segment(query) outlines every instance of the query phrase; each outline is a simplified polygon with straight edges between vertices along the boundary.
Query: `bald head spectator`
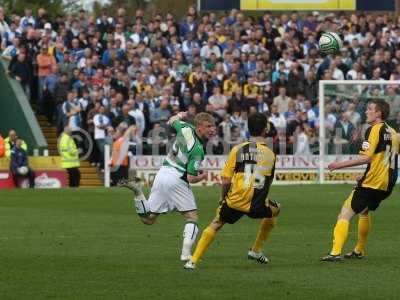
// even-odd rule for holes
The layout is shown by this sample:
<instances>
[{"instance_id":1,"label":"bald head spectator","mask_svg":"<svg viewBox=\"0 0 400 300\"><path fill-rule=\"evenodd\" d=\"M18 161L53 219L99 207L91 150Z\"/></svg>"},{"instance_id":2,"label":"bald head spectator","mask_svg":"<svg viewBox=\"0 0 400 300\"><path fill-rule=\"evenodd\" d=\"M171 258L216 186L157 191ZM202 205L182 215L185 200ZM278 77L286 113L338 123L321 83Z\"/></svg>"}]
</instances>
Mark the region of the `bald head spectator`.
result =
<instances>
[{"instance_id":1,"label":"bald head spectator","mask_svg":"<svg viewBox=\"0 0 400 300\"><path fill-rule=\"evenodd\" d=\"M27 143L26 145L25 141L20 138L19 137L15 129L10 129L9 132L8 137L4 139L5 149L5 155L6 157L10 157L11 155L11 151L16 144L16 140L20 140L20 148L27 152L28 150Z\"/></svg>"},{"instance_id":2,"label":"bald head spectator","mask_svg":"<svg viewBox=\"0 0 400 300\"><path fill-rule=\"evenodd\" d=\"M129 114L131 109L131 107L127 104L126 104L122 106L122 114L114 119L112 124L115 128L123 122L127 124L128 126L135 125L136 123L136 121L134 117L133 117Z\"/></svg>"}]
</instances>

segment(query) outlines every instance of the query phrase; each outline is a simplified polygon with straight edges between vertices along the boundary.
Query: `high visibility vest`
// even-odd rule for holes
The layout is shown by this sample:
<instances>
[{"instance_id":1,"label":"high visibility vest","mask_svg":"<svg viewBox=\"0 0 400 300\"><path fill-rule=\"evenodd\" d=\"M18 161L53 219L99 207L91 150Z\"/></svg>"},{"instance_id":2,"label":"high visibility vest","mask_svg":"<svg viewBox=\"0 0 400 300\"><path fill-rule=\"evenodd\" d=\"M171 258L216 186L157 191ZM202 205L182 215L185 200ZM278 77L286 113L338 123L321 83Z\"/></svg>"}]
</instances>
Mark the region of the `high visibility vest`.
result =
<instances>
[{"instance_id":1,"label":"high visibility vest","mask_svg":"<svg viewBox=\"0 0 400 300\"><path fill-rule=\"evenodd\" d=\"M15 145L11 144L10 143L10 139L8 136L5 140L4 138L5 150L5 156L10 158L11 154L12 147ZM21 148L27 152L28 148L26 143L22 139Z\"/></svg>"},{"instance_id":2,"label":"high visibility vest","mask_svg":"<svg viewBox=\"0 0 400 300\"><path fill-rule=\"evenodd\" d=\"M122 145L124 142L124 137L120 137L120 138L116 140L113 144L112 148L111 163L112 166L116 166L120 165L124 166L128 166L129 163L127 153L122 153Z\"/></svg>"},{"instance_id":3,"label":"high visibility vest","mask_svg":"<svg viewBox=\"0 0 400 300\"><path fill-rule=\"evenodd\" d=\"M78 167L80 166L79 153L77 148L75 142L72 137L64 133L63 133L60 140L59 145L59 152L61 156L61 164L62 168L66 169Z\"/></svg>"}]
</instances>

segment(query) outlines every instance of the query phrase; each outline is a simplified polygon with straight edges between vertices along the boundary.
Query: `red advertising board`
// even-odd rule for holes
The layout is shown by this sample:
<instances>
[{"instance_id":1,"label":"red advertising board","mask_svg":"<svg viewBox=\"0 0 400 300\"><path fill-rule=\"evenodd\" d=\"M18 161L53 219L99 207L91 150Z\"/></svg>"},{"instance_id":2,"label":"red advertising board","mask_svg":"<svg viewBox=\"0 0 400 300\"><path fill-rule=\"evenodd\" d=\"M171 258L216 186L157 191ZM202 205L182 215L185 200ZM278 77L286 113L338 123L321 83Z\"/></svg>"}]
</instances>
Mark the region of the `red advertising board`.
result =
<instances>
[{"instance_id":1,"label":"red advertising board","mask_svg":"<svg viewBox=\"0 0 400 300\"><path fill-rule=\"evenodd\" d=\"M67 186L67 173L63 170L35 170L35 188L61 188ZM7 188L15 188L15 186L10 172L6 171L0 171L0 189ZM27 178L19 180L19 186L23 188L29 187L29 183Z\"/></svg>"}]
</instances>

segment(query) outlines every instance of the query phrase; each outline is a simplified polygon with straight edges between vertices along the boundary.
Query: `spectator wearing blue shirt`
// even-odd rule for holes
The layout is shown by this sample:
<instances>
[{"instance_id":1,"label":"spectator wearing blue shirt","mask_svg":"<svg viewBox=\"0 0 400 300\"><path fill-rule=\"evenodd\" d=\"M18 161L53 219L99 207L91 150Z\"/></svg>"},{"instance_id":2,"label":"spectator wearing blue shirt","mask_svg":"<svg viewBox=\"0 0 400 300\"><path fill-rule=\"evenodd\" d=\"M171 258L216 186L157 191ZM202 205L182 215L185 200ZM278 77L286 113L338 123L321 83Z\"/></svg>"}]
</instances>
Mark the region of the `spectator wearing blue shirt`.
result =
<instances>
[{"instance_id":1,"label":"spectator wearing blue shirt","mask_svg":"<svg viewBox=\"0 0 400 300\"><path fill-rule=\"evenodd\" d=\"M182 37L186 36L189 32L194 33L198 32L197 31L198 26L194 19L192 15L187 15L186 20L180 24L179 32L181 37Z\"/></svg>"},{"instance_id":2,"label":"spectator wearing blue shirt","mask_svg":"<svg viewBox=\"0 0 400 300\"><path fill-rule=\"evenodd\" d=\"M267 104L264 100L264 99L263 95L259 94L257 94L256 99L257 103L256 104L256 108L257 112L261 113L265 113L269 112L269 109Z\"/></svg>"},{"instance_id":3,"label":"spectator wearing blue shirt","mask_svg":"<svg viewBox=\"0 0 400 300\"><path fill-rule=\"evenodd\" d=\"M43 91L44 112L48 120L52 123L55 109L55 97L54 99L55 91L56 87L59 81L60 76L59 75L59 69L58 65L53 65L51 68L51 73L45 77Z\"/></svg>"},{"instance_id":4,"label":"spectator wearing blue shirt","mask_svg":"<svg viewBox=\"0 0 400 300\"><path fill-rule=\"evenodd\" d=\"M113 43L111 42L107 42L107 48L103 53L101 60L102 64L105 66L112 66L113 60L115 60L117 54Z\"/></svg>"},{"instance_id":5,"label":"spectator wearing blue shirt","mask_svg":"<svg viewBox=\"0 0 400 300\"><path fill-rule=\"evenodd\" d=\"M248 76L254 73L256 70L257 69L256 56L254 53L250 53L248 58L247 62L244 63L243 66L245 74Z\"/></svg>"},{"instance_id":6,"label":"spectator wearing blue shirt","mask_svg":"<svg viewBox=\"0 0 400 300\"><path fill-rule=\"evenodd\" d=\"M36 21L32 14L32 9L30 8L25 8L25 16L21 18L20 24L21 30L22 31L28 27L29 26L35 27Z\"/></svg>"},{"instance_id":7,"label":"spectator wearing blue shirt","mask_svg":"<svg viewBox=\"0 0 400 300\"><path fill-rule=\"evenodd\" d=\"M28 157L26 151L22 147L22 140L18 138L15 143L14 147L12 148L11 153L10 169L14 183L15 187L18 187L18 179L23 178L28 178L29 182L29 187L34 189L35 182L34 184L35 173L29 168L28 161Z\"/></svg>"},{"instance_id":8,"label":"spectator wearing blue shirt","mask_svg":"<svg viewBox=\"0 0 400 300\"><path fill-rule=\"evenodd\" d=\"M77 38L74 38L71 43L72 47L70 51L70 55L73 57L75 62L77 62L82 58L84 58L85 54L85 50L80 48L79 41Z\"/></svg>"},{"instance_id":9,"label":"spectator wearing blue shirt","mask_svg":"<svg viewBox=\"0 0 400 300\"><path fill-rule=\"evenodd\" d=\"M287 75L285 71L285 63L282 61L281 60L278 64L278 70L275 70L272 74L272 83L274 83L278 80L279 80L281 74L284 74L286 78L287 76Z\"/></svg>"},{"instance_id":10,"label":"spectator wearing blue shirt","mask_svg":"<svg viewBox=\"0 0 400 300\"><path fill-rule=\"evenodd\" d=\"M10 24L10 27L8 31L3 32L2 37L2 45L6 47L12 45L12 42L14 38L21 38L21 33L22 32L18 31L16 23L13 20Z\"/></svg>"}]
</instances>

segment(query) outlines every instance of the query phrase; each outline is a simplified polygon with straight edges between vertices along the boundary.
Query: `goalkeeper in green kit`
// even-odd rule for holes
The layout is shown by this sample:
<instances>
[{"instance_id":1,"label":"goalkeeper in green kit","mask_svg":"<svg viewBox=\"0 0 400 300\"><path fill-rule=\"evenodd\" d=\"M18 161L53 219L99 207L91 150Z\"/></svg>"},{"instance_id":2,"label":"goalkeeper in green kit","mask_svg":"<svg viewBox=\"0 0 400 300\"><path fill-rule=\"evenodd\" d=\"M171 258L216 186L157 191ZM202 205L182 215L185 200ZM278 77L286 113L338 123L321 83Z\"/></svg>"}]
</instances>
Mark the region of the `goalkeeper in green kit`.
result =
<instances>
[{"instance_id":1,"label":"goalkeeper in green kit","mask_svg":"<svg viewBox=\"0 0 400 300\"><path fill-rule=\"evenodd\" d=\"M197 212L197 207L194 196L189 184L199 182L207 178L207 174L203 173L199 170L200 164L204 158L204 152L203 141L209 139L215 132L215 120L209 113L200 113L195 116L195 126L182 121L186 114L181 112L171 118L168 123L176 130L176 140L164 161L162 166L156 175L149 198L147 200L142 191L142 186L139 181L124 182L122 186L127 187L133 190L135 196L134 201L136 211L144 224L150 225L154 224L158 216L161 214L173 211L178 211L184 217L185 221L183 232L183 243L181 255L181 260L186 261L190 259L192 246L196 239L199 230L197 224L198 217Z\"/></svg>"}]
</instances>

